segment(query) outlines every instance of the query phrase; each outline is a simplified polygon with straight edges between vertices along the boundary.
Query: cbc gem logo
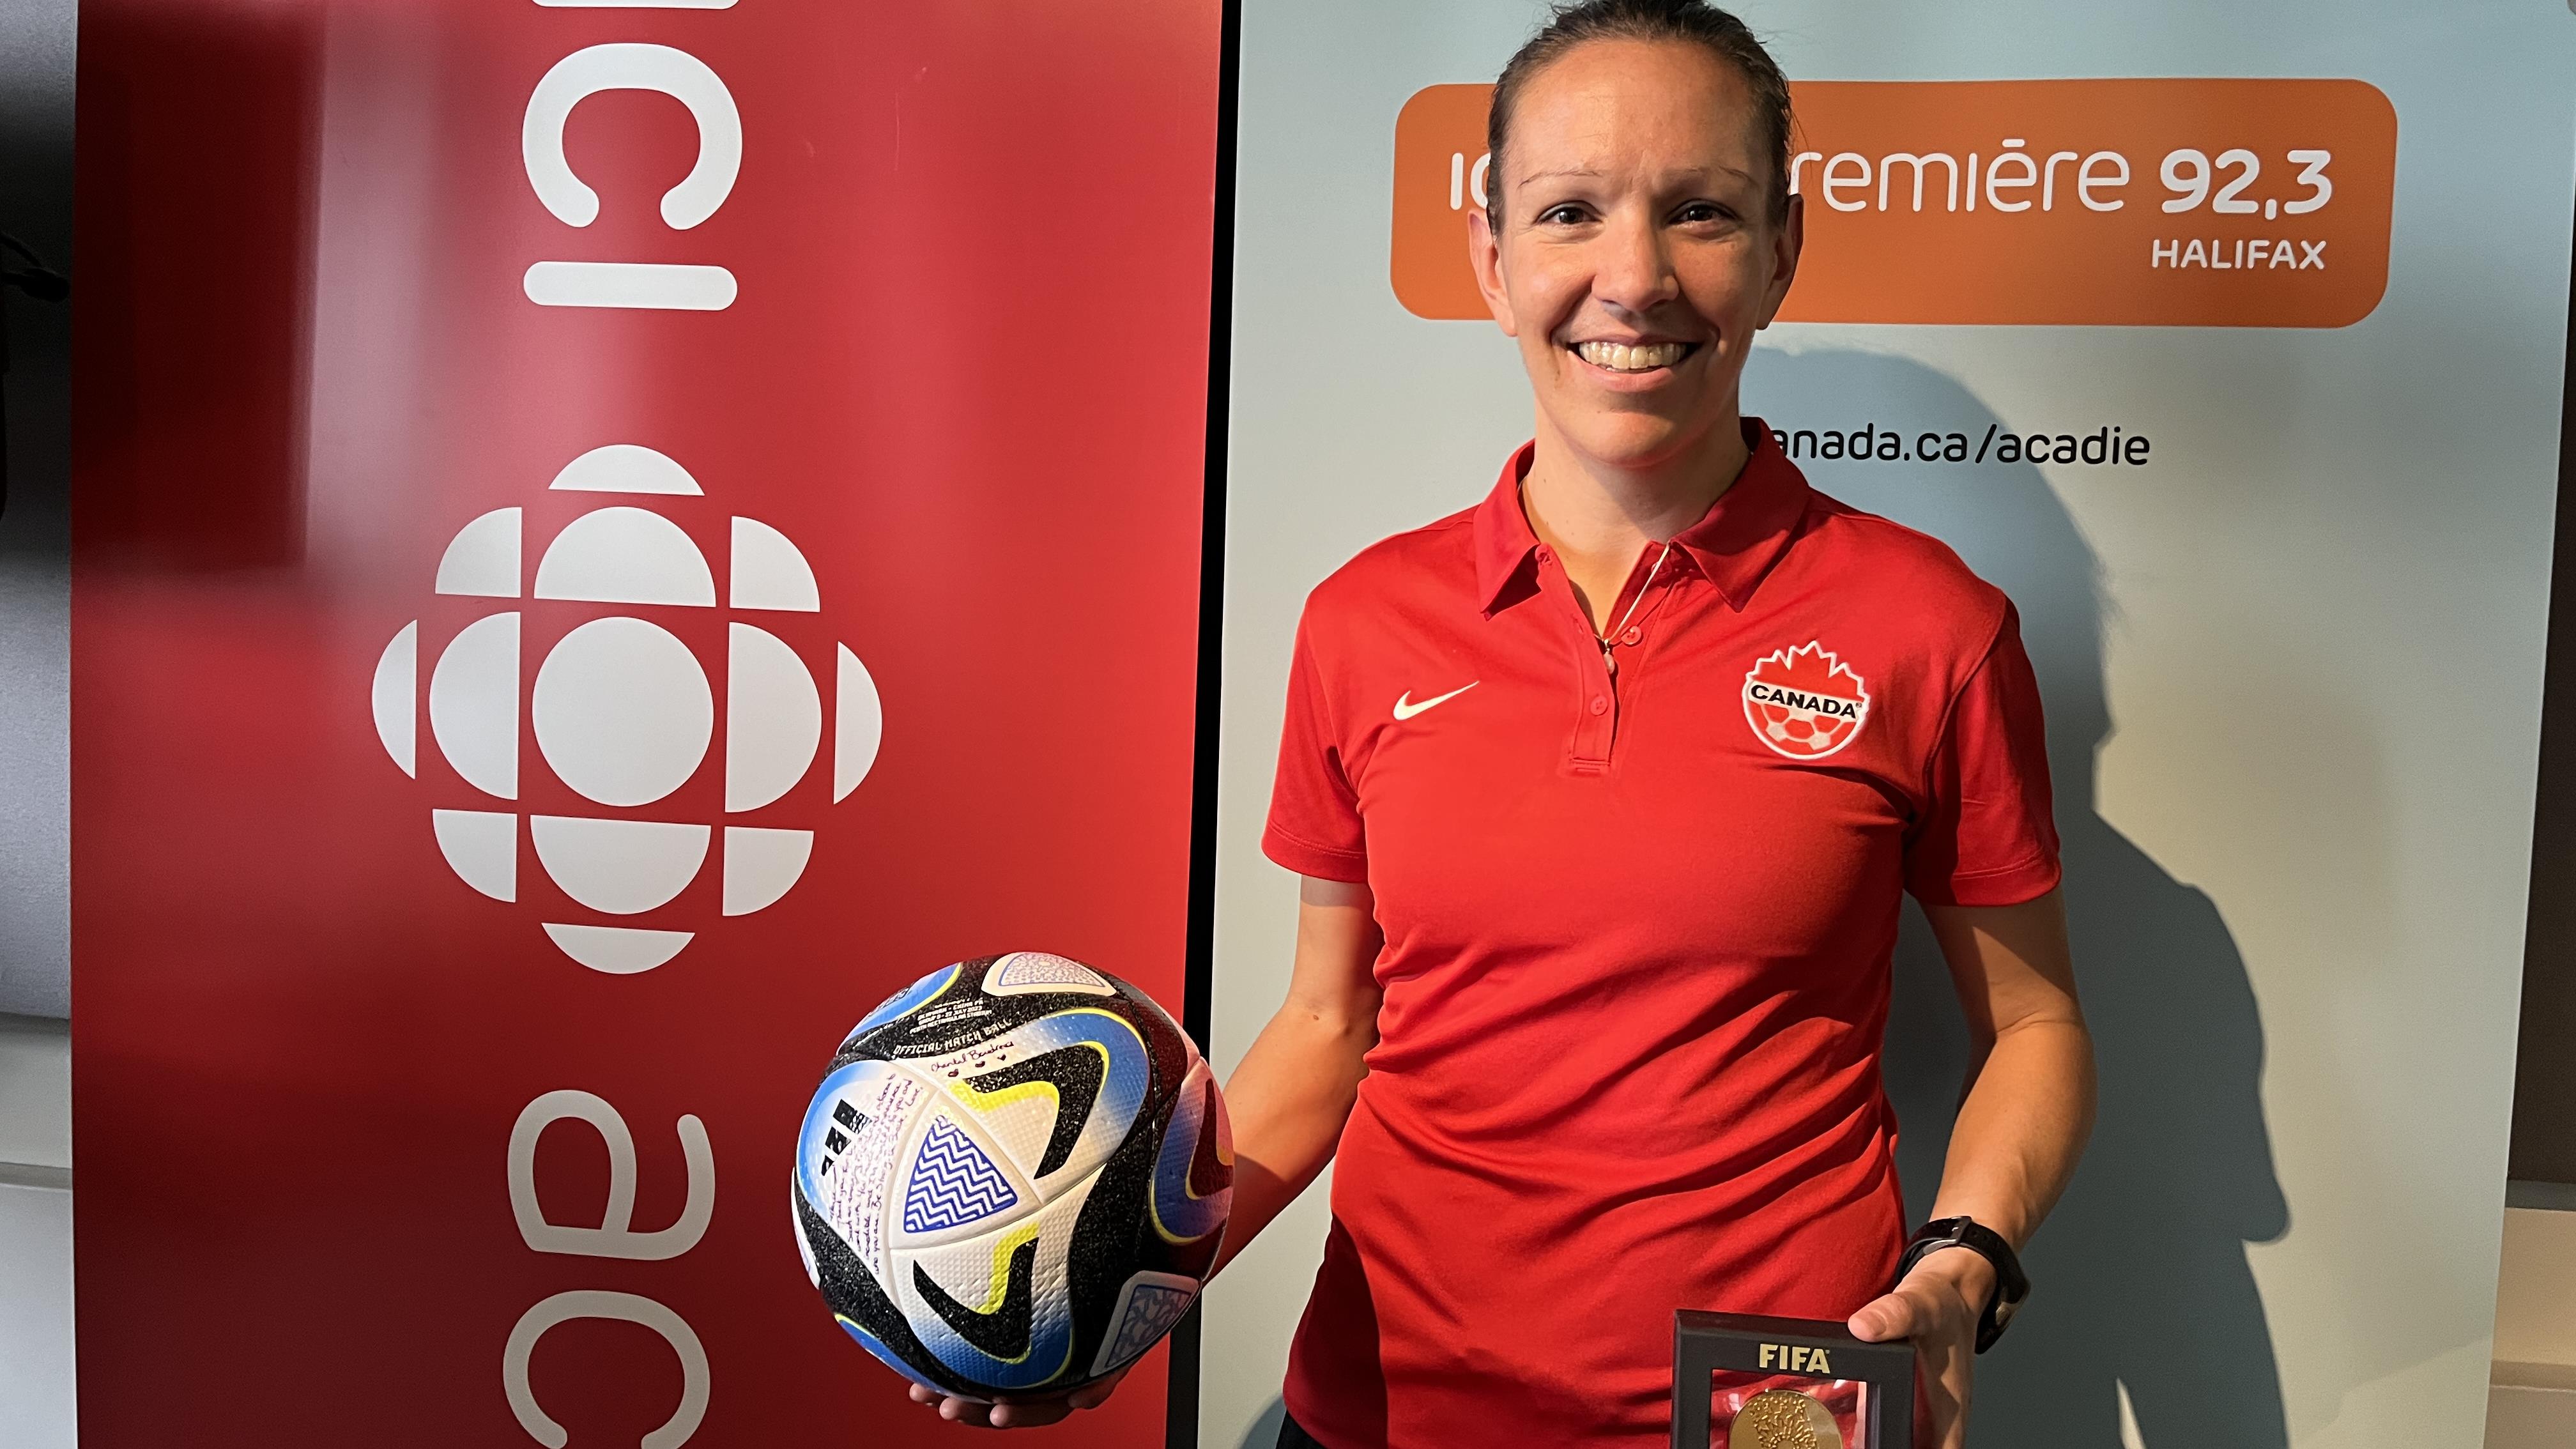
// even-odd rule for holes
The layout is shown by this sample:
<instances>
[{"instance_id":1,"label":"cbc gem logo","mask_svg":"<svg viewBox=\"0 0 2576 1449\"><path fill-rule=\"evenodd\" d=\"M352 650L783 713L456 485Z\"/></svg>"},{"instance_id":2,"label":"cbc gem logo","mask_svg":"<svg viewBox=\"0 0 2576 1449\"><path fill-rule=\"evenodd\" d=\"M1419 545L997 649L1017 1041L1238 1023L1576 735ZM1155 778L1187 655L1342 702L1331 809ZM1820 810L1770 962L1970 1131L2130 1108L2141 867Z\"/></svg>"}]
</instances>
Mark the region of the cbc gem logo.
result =
<instances>
[{"instance_id":1,"label":"cbc gem logo","mask_svg":"<svg viewBox=\"0 0 2576 1449\"><path fill-rule=\"evenodd\" d=\"M1777 753L1795 760L1815 760L1831 756L1849 745L1866 723L1871 702L1862 679L1817 641L1794 649L1773 651L1748 671L1742 693L1746 715L1757 737Z\"/></svg>"},{"instance_id":2,"label":"cbc gem logo","mask_svg":"<svg viewBox=\"0 0 2576 1449\"><path fill-rule=\"evenodd\" d=\"M825 740L822 689L800 654L760 623L764 615L820 613L820 591L808 560L788 537L755 519L733 516L725 581L723 820L657 818L654 810L700 771L717 738L709 665L668 628L629 614L603 611L576 624L548 650L522 700L522 610L502 608L471 621L444 642L427 674L427 717L434 748L490 809L432 809L430 824L441 855L464 884L497 901L516 904L523 819L539 866L568 899L601 919L543 922L544 933L570 958L597 971L624 974L653 970L678 956L704 923L670 920L666 910L716 857L723 917L750 915L783 899L804 873L814 832L756 823L815 767ZM718 608L717 577L697 543L648 501L703 497L695 478L668 456L635 444L595 448L564 467L552 490L639 498L582 512L544 544L528 580L522 508L500 508L469 521L445 548L434 577L438 595L583 604ZM882 707L872 676L846 645L834 645L831 800L844 800L871 770L882 738ZM373 675L372 710L379 737L396 764L416 779L422 648L417 619L385 646ZM517 809L523 723L547 769L599 813L524 815Z\"/></svg>"}]
</instances>

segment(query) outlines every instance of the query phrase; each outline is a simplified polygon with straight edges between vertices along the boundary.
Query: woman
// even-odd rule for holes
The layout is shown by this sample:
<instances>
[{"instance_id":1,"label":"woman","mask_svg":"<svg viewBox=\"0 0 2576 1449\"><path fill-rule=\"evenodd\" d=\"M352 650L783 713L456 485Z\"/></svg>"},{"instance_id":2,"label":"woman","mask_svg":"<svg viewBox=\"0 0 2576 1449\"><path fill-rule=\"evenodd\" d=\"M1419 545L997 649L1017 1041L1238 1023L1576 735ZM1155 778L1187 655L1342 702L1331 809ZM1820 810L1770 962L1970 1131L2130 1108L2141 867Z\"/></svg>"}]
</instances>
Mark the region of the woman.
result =
<instances>
[{"instance_id":1,"label":"woman","mask_svg":"<svg viewBox=\"0 0 2576 1449\"><path fill-rule=\"evenodd\" d=\"M1674 1307L1845 1319L1866 1340L1913 1339L1923 1368L1929 1447L1962 1445L1974 1350L2026 1289L2012 1260L2071 1175L2092 1115L2092 1059L2068 964L2037 695L2010 605L1937 542L1813 493L1737 398L1743 365L1795 276L1803 215L1787 188L1788 92L1777 68L1736 19L1692 0L1597 0L1567 8L1506 67L1492 104L1490 212L1473 218L1473 264L1496 321L1518 344L1536 399L1536 433L1481 505L1369 549L1314 591L1301 624L1265 852L1305 878L1290 994L1226 1086L1238 1144L1231 1254L1337 1158L1331 1237L1291 1358L1282 1446L1664 1444ZM1929 1232L1910 1251L1878 1062L1902 894L1919 899L1947 958L1978 1047ZM1048 1422L1108 1396L1099 1384L1065 1399L941 1410L998 1427Z\"/></svg>"}]
</instances>

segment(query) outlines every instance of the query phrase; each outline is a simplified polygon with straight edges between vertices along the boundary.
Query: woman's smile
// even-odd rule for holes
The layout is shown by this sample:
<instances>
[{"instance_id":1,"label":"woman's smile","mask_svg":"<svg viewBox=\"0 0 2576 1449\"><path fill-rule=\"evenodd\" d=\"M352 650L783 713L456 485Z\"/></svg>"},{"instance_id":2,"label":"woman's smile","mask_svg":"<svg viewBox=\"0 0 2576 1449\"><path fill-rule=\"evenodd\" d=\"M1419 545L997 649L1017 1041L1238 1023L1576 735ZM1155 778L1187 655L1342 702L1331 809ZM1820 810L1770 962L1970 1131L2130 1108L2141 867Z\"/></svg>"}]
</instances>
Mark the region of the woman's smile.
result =
<instances>
[{"instance_id":1,"label":"woman's smile","mask_svg":"<svg viewBox=\"0 0 2576 1449\"><path fill-rule=\"evenodd\" d=\"M1700 344L1671 341L1636 341L1587 340L1567 343L1566 350L1593 370L1618 378L1633 380L1669 374L1701 350Z\"/></svg>"}]
</instances>

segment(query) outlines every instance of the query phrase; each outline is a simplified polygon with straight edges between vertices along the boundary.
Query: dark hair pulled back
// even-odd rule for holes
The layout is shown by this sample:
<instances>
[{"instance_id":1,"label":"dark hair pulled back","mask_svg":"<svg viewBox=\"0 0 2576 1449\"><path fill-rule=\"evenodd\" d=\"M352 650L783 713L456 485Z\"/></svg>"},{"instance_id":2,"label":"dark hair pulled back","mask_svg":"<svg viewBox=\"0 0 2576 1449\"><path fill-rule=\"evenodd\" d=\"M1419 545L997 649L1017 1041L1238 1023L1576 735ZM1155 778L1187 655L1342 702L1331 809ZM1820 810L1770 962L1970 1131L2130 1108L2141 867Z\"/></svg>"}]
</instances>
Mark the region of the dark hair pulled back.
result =
<instances>
[{"instance_id":1,"label":"dark hair pulled back","mask_svg":"<svg viewBox=\"0 0 2576 1449\"><path fill-rule=\"evenodd\" d=\"M1509 128L1521 92L1537 73L1585 43L1604 40L1667 41L1698 45L1735 68L1752 92L1758 140L1774 164L1768 200L1774 223L1786 216L1792 119L1789 83L1764 47L1738 16L1698 0L1584 0L1559 6L1550 21L1509 60L1496 83L1489 113L1487 143L1491 157L1487 209L1498 222L1502 213L1503 161Z\"/></svg>"}]
</instances>

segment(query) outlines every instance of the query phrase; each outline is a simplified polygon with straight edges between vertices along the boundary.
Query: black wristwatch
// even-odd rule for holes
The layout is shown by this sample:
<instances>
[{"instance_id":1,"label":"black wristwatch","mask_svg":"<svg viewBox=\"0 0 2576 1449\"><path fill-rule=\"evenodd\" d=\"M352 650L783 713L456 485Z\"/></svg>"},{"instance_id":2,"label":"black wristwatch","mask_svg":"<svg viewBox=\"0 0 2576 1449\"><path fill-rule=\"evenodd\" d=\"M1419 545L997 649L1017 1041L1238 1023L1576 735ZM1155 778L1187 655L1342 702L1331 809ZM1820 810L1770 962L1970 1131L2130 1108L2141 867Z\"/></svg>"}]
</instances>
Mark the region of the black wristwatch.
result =
<instances>
[{"instance_id":1,"label":"black wristwatch","mask_svg":"<svg viewBox=\"0 0 2576 1449\"><path fill-rule=\"evenodd\" d=\"M1946 1248L1964 1248L1977 1252L1992 1264L1996 1273L1996 1284L1978 1323L1976 1351L1982 1355L1998 1339L2030 1291L2030 1283L2010 1245L1999 1235L1966 1216L1930 1221L1909 1240L1895 1275L1900 1283L1923 1257Z\"/></svg>"}]
</instances>

